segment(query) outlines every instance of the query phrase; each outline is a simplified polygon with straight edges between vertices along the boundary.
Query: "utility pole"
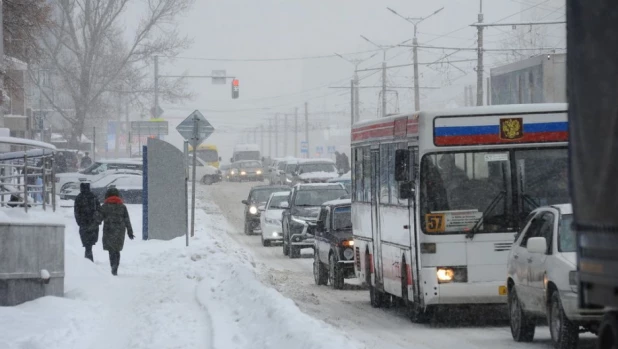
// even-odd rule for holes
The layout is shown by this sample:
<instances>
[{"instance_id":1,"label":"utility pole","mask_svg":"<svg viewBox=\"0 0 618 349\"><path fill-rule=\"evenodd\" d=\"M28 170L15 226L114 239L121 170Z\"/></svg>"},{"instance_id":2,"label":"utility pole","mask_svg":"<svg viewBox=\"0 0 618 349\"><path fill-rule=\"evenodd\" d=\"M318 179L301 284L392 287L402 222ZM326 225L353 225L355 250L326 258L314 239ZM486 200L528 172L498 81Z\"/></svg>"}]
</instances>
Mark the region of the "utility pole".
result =
<instances>
[{"instance_id":1,"label":"utility pole","mask_svg":"<svg viewBox=\"0 0 618 349\"><path fill-rule=\"evenodd\" d=\"M264 144L264 126L262 123L260 126L260 134L261 138L260 143L260 151L263 153L265 151Z\"/></svg>"},{"instance_id":2,"label":"utility pole","mask_svg":"<svg viewBox=\"0 0 618 349\"><path fill-rule=\"evenodd\" d=\"M477 26L478 32L478 49L477 56L478 54L477 73L477 106L483 106L483 68L484 70L483 61L483 34L484 26L480 25ZM482 8L483 0L480 0L480 11L478 15L478 22L479 24L483 23L484 18L483 17Z\"/></svg>"},{"instance_id":3,"label":"utility pole","mask_svg":"<svg viewBox=\"0 0 618 349\"><path fill-rule=\"evenodd\" d=\"M155 56L154 59L154 69L155 73L154 80L154 105L153 109L154 113L153 112L154 117L156 117L159 104L158 97L159 99L158 93L158 89L159 69L159 56Z\"/></svg>"},{"instance_id":4,"label":"utility pole","mask_svg":"<svg viewBox=\"0 0 618 349\"><path fill-rule=\"evenodd\" d=\"M298 155L298 107L296 107L295 110L295 114L294 133L294 157L298 157L299 153Z\"/></svg>"},{"instance_id":5,"label":"utility pole","mask_svg":"<svg viewBox=\"0 0 618 349\"><path fill-rule=\"evenodd\" d=\"M382 113L381 113L383 118L387 116L386 107L386 76L387 78L386 71L386 61L384 60L382 64Z\"/></svg>"},{"instance_id":6,"label":"utility pole","mask_svg":"<svg viewBox=\"0 0 618 349\"><path fill-rule=\"evenodd\" d=\"M387 7L387 9L396 15L413 24L414 28L413 47L413 54L414 76L414 84L415 106L415 110L418 111L420 110L420 93L419 82L418 59L418 53L417 26L423 21L437 14L445 8L443 7L435 11L431 14L425 17L410 18L402 16L394 10Z\"/></svg>"},{"instance_id":7,"label":"utility pole","mask_svg":"<svg viewBox=\"0 0 618 349\"><path fill-rule=\"evenodd\" d=\"M351 126L355 125L354 124L355 116L355 81L353 78L351 81Z\"/></svg>"},{"instance_id":8,"label":"utility pole","mask_svg":"<svg viewBox=\"0 0 618 349\"><path fill-rule=\"evenodd\" d=\"M279 157L279 154L278 149L279 149L278 142L278 133L279 135L278 128L278 114L275 114L274 128L275 138L274 136L275 144L275 157Z\"/></svg>"},{"instance_id":9,"label":"utility pole","mask_svg":"<svg viewBox=\"0 0 618 349\"><path fill-rule=\"evenodd\" d=\"M284 157L287 156L288 152L288 114L284 114L284 124L283 128L284 132L284 144L283 155Z\"/></svg>"},{"instance_id":10,"label":"utility pole","mask_svg":"<svg viewBox=\"0 0 618 349\"><path fill-rule=\"evenodd\" d=\"M364 59L349 59L337 53L334 54L355 66L353 81L352 86L352 118L352 124L360 118L359 109L359 84L358 69L359 65L368 60L374 57L378 53L374 53L374 54Z\"/></svg>"},{"instance_id":11,"label":"utility pole","mask_svg":"<svg viewBox=\"0 0 618 349\"><path fill-rule=\"evenodd\" d=\"M310 156L310 150L309 133L309 129L308 110L308 104L306 101L304 105L305 121L305 141L307 145L307 158L311 157Z\"/></svg>"},{"instance_id":12,"label":"utility pole","mask_svg":"<svg viewBox=\"0 0 618 349\"><path fill-rule=\"evenodd\" d=\"M268 122L269 122L268 131L268 153L271 158L273 157L272 148L272 130L273 132L272 123L272 119L269 119Z\"/></svg>"}]
</instances>

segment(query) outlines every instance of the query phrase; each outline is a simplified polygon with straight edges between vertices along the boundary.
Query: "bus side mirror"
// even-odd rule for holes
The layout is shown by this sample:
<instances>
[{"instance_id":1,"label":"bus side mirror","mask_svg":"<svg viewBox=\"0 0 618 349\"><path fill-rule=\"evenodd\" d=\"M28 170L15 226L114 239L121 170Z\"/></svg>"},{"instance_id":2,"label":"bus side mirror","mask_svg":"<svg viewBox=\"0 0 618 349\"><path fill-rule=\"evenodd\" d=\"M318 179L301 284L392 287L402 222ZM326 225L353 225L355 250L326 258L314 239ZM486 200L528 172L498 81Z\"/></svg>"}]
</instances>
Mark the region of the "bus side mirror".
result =
<instances>
[{"instance_id":1,"label":"bus side mirror","mask_svg":"<svg viewBox=\"0 0 618 349\"><path fill-rule=\"evenodd\" d=\"M399 182L406 181L410 179L410 173L409 169L410 161L410 151L405 149L397 149L395 153L395 180Z\"/></svg>"},{"instance_id":2,"label":"bus side mirror","mask_svg":"<svg viewBox=\"0 0 618 349\"><path fill-rule=\"evenodd\" d=\"M399 198L402 199L413 199L414 197L414 187L413 182L409 181L404 181L400 183L399 184Z\"/></svg>"}]
</instances>

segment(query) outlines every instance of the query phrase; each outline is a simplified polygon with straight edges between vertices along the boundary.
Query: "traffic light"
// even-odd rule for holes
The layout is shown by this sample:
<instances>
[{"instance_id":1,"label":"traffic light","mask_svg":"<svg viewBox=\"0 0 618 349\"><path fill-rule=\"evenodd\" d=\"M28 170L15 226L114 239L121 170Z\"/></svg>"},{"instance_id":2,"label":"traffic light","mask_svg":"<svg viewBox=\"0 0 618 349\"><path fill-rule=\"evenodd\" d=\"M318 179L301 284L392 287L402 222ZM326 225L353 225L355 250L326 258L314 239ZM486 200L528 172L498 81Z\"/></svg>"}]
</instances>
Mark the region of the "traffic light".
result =
<instances>
[{"instance_id":1,"label":"traffic light","mask_svg":"<svg viewBox=\"0 0 618 349\"><path fill-rule=\"evenodd\" d=\"M237 79L233 79L232 84L232 97L233 99L237 99L239 96L239 80Z\"/></svg>"}]
</instances>

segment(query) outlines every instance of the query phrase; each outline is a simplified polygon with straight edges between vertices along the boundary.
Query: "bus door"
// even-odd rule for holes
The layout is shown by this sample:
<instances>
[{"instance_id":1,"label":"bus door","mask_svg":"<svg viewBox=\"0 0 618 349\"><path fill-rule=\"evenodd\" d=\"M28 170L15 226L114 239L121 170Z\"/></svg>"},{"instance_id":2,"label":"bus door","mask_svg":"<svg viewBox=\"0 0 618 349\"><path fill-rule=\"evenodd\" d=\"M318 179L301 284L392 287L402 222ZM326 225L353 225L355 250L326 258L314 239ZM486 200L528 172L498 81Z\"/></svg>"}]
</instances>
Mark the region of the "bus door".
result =
<instances>
[{"instance_id":1,"label":"bus door","mask_svg":"<svg viewBox=\"0 0 618 349\"><path fill-rule=\"evenodd\" d=\"M377 189L379 186L379 175L380 171L379 164L379 149L372 150L370 154L371 158L371 183L372 227L373 249L374 273L375 280L374 284L378 290L383 290L383 271L382 252L380 228L380 214L378 198L379 193Z\"/></svg>"},{"instance_id":2,"label":"bus door","mask_svg":"<svg viewBox=\"0 0 618 349\"><path fill-rule=\"evenodd\" d=\"M408 148L410 156L409 173L409 178L415 191L412 198L408 199L409 224L410 240L410 253L411 263L409 267L412 275L407 275L411 277L411 285L412 289L408 289L408 295L413 295L414 301L419 301L420 279L420 271L419 248L417 233L418 231L416 212L417 203L416 200L416 190L419 177L417 174L419 170L418 163L418 146Z\"/></svg>"}]
</instances>

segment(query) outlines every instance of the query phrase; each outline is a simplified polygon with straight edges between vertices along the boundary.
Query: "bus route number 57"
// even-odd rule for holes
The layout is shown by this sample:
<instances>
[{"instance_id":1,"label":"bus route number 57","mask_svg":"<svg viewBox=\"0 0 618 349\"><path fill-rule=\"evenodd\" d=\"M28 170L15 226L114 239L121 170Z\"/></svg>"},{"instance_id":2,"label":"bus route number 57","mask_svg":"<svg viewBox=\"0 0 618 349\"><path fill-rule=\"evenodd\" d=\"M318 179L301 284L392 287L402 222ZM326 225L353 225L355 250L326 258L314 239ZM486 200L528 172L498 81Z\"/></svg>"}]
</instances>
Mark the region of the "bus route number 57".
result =
<instances>
[{"instance_id":1,"label":"bus route number 57","mask_svg":"<svg viewBox=\"0 0 618 349\"><path fill-rule=\"evenodd\" d=\"M444 232L446 227L446 222L444 213L431 213L426 215L425 219L426 223L425 231L429 233L437 233Z\"/></svg>"}]
</instances>

